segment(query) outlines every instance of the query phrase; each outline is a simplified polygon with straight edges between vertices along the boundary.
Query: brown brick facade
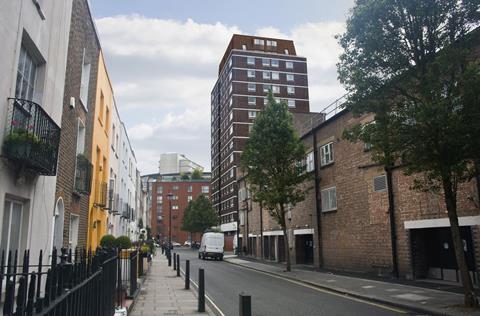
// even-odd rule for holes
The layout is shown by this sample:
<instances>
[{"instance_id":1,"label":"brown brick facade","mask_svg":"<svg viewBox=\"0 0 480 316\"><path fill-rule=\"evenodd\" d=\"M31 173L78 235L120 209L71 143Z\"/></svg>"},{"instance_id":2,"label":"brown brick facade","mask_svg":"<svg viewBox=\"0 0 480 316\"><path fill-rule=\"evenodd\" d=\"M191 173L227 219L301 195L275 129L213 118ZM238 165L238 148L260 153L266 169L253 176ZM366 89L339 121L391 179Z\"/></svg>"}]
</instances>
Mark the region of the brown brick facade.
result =
<instances>
[{"instance_id":1,"label":"brown brick facade","mask_svg":"<svg viewBox=\"0 0 480 316\"><path fill-rule=\"evenodd\" d=\"M56 190L56 199L62 198L64 203L63 245L68 248L69 244L70 218L71 214L79 216L78 239L78 247L85 247L87 240L88 206L88 196L74 192L74 188L76 172L76 162L78 119L85 124L85 156L90 156L91 152L93 117L95 102L95 90L97 78L98 60L100 47L87 0L74 0L72 10L65 82L60 144ZM83 63L84 57L90 59L90 76L88 94L88 112L80 100L80 89ZM73 96L75 100L75 108L70 108L70 100Z\"/></svg>"},{"instance_id":2,"label":"brown brick facade","mask_svg":"<svg viewBox=\"0 0 480 316\"><path fill-rule=\"evenodd\" d=\"M288 224L293 263L302 258L297 252L299 238L297 233L312 233L314 266L330 269L369 272L379 274L390 274L392 270L392 253L388 197L387 189L374 191L374 177L385 175L384 168L372 162L370 152L366 150L363 143L352 143L342 138L342 134L345 129L359 123L366 123L373 120L373 115L365 115L356 119L350 112L344 111L319 125L315 130L317 156L320 157L320 147L329 143L333 143L334 162L321 167L319 157L317 163L319 191L316 202L314 189L308 193L306 200L293 208L291 219ZM447 214L442 195L412 191L413 177L404 175L400 167L393 171L392 181L395 209L394 209L397 240L397 254L400 277L425 277L427 263L430 259L426 257L428 242L422 235L424 232L441 229L438 225L446 227ZM478 224L480 210L473 200L478 199L477 184L473 181L461 186L458 195L458 214L465 229L471 232L475 262L480 262L480 232ZM246 218L240 226L243 250L260 258L260 207L254 203L250 208L247 229ZM336 209L329 211L320 211L320 218L317 218L317 203L321 204L321 190L336 187ZM264 245L272 242L264 235L281 228L263 210L263 223ZM281 254L281 242L278 234L272 241L277 254ZM312 133L302 137L306 144L312 149ZM279 260L278 256L265 259ZM244 241L247 235L251 235L248 241ZM245 202L240 208L245 210ZM309 186L315 186L313 181Z\"/></svg>"}]
</instances>

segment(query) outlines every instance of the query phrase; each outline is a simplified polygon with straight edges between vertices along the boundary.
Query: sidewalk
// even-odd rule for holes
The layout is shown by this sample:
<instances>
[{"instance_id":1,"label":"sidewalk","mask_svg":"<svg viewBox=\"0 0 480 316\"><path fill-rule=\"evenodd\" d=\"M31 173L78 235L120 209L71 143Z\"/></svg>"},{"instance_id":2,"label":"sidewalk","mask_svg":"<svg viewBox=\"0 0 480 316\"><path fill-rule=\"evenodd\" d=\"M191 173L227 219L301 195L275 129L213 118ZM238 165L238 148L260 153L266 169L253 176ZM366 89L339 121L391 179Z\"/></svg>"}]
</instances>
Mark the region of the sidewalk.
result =
<instances>
[{"instance_id":1,"label":"sidewalk","mask_svg":"<svg viewBox=\"0 0 480 316\"><path fill-rule=\"evenodd\" d=\"M230 256L224 259L227 262L292 280L297 281L313 286L363 299L395 306L422 313L433 315L480 315L480 309L474 310L463 308L463 295L455 293L400 284L340 275L331 273L294 269L290 272L284 272L284 267L276 265L272 265L255 261L245 260L232 256Z\"/></svg>"},{"instance_id":2,"label":"sidewalk","mask_svg":"<svg viewBox=\"0 0 480 316\"><path fill-rule=\"evenodd\" d=\"M176 277L176 271L173 270L173 267L168 267L167 261L164 255L159 254L154 257L152 265L133 308L131 315L136 316L178 315L211 315L208 311L207 306L207 313L197 313L197 299L191 290L184 290L184 279L180 277Z\"/></svg>"}]
</instances>

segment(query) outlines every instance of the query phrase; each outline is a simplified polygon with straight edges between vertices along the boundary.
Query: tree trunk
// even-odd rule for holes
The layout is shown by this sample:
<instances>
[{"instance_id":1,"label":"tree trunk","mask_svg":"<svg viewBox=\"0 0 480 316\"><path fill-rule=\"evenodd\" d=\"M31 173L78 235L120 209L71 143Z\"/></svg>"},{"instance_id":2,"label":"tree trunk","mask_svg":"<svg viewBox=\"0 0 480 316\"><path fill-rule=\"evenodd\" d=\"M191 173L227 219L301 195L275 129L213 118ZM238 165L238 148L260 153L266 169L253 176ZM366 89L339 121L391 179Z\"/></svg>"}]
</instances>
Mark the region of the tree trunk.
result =
<instances>
[{"instance_id":1,"label":"tree trunk","mask_svg":"<svg viewBox=\"0 0 480 316\"><path fill-rule=\"evenodd\" d=\"M281 224L283 232L284 238L284 242L286 261L286 271L289 272L291 271L290 250L289 252L289 243L286 225L286 212L284 211L284 207L282 204L281 208L282 220L280 224Z\"/></svg>"},{"instance_id":2,"label":"tree trunk","mask_svg":"<svg viewBox=\"0 0 480 316\"><path fill-rule=\"evenodd\" d=\"M458 268L459 268L464 291L464 304L468 307L473 307L478 305L478 302L476 298L468 268L464 251L463 242L461 238L457 212L456 197L456 191L453 187L450 175L442 178L445 199L451 230L452 239Z\"/></svg>"}]
</instances>

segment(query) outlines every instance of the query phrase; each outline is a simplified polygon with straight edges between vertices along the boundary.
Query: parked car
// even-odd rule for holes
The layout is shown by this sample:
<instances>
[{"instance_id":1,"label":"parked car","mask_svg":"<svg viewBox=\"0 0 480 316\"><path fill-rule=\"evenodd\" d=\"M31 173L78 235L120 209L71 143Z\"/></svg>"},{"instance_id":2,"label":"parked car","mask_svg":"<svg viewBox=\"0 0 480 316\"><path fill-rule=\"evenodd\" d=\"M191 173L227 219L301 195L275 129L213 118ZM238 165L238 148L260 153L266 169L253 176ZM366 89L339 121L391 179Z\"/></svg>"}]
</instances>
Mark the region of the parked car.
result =
<instances>
[{"instance_id":1,"label":"parked car","mask_svg":"<svg viewBox=\"0 0 480 316\"><path fill-rule=\"evenodd\" d=\"M191 247L192 243L192 242L188 240L184 242L184 246L187 247Z\"/></svg>"},{"instance_id":2,"label":"parked car","mask_svg":"<svg viewBox=\"0 0 480 316\"><path fill-rule=\"evenodd\" d=\"M177 242L172 242L172 246L175 247L181 247L181 244Z\"/></svg>"},{"instance_id":3,"label":"parked car","mask_svg":"<svg viewBox=\"0 0 480 316\"><path fill-rule=\"evenodd\" d=\"M224 250L224 234L222 233L208 232L203 234L198 254L199 258L204 260L207 258L211 258L221 260L223 260Z\"/></svg>"}]
</instances>

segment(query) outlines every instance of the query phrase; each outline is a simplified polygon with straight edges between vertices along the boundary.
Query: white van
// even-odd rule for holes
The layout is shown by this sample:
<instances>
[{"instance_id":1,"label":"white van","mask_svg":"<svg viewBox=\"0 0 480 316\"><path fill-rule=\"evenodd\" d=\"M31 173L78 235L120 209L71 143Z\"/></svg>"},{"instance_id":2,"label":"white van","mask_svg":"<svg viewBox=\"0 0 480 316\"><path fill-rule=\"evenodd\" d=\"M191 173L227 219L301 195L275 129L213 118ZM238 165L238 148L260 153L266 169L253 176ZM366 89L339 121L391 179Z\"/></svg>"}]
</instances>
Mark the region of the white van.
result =
<instances>
[{"instance_id":1,"label":"white van","mask_svg":"<svg viewBox=\"0 0 480 316\"><path fill-rule=\"evenodd\" d=\"M198 253L199 259L204 259L208 257L220 260L223 260L224 250L224 234L222 233L208 232L203 234L200 247Z\"/></svg>"}]
</instances>

